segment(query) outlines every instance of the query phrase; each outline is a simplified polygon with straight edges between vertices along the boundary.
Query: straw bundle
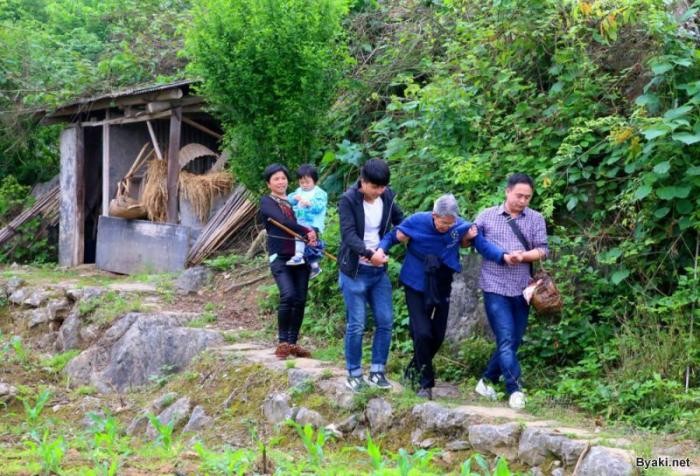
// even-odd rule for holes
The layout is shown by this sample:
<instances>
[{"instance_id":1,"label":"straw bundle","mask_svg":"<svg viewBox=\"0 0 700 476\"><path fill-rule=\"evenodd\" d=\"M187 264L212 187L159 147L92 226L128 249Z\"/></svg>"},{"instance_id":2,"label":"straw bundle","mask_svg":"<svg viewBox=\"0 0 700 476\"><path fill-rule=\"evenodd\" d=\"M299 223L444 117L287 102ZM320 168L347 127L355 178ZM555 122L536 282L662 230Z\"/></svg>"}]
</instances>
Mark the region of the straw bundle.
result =
<instances>
[{"instance_id":1,"label":"straw bundle","mask_svg":"<svg viewBox=\"0 0 700 476\"><path fill-rule=\"evenodd\" d=\"M207 222L215 198L220 195L226 194L232 189L232 178L230 174L225 172L217 172L200 175L191 173L183 170L179 176L179 184L181 197L182 197L190 202L199 220L203 223Z\"/></svg>"},{"instance_id":2,"label":"straw bundle","mask_svg":"<svg viewBox=\"0 0 700 476\"><path fill-rule=\"evenodd\" d=\"M147 212L149 220L156 222L165 222L167 218L167 160L151 160L148 165L143 190L142 202Z\"/></svg>"}]
</instances>

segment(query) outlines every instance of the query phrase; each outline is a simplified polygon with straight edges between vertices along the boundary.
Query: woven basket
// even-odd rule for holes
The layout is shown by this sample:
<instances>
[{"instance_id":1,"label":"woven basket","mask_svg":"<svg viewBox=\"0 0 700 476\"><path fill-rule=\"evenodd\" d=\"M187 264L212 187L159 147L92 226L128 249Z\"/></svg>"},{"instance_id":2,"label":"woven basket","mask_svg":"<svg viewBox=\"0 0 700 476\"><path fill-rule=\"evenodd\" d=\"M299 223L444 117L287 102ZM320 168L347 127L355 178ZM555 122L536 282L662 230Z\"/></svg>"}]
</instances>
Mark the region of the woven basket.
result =
<instances>
[{"instance_id":1,"label":"woven basket","mask_svg":"<svg viewBox=\"0 0 700 476\"><path fill-rule=\"evenodd\" d=\"M109 216L113 216L128 219L138 219L147 217L147 211L141 201L130 196L131 181L135 174L143 164L147 162L154 151L147 152L149 148L148 142L142 148L132 166L123 179L119 182L115 198L110 201L109 206Z\"/></svg>"}]
</instances>

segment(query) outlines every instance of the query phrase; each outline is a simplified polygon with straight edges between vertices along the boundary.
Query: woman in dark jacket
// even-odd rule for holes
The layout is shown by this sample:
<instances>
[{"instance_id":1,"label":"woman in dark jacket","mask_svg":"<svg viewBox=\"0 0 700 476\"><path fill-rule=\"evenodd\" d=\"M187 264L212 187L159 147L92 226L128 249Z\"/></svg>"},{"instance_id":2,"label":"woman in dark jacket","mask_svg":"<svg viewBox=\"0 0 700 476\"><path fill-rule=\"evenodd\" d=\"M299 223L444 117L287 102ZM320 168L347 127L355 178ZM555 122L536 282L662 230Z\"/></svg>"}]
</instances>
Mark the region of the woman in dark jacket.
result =
<instances>
[{"instance_id":1,"label":"woman in dark jacket","mask_svg":"<svg viewBox=\"0 0 700 476\"><path fill-rule=\"evenodd\" d=\"M315 231L298 224L286 194L290 174L285 166L278 164L272 164L265 169L263 176L271 193L261 198L259 217L267 230L267 246L271 271L279 290L280 300L278 308L278 344L274 354L280 359L285 359L291 355L298 357L310 357L310 352L297 344L299 333L303 319L307 294L310 269L307 264L292 266L285 263L295 254L295 240L286 231L273 224L269 219L272 219L308 239L309 243L313 245L316 241Z\"/></svg>"}]
</instances>

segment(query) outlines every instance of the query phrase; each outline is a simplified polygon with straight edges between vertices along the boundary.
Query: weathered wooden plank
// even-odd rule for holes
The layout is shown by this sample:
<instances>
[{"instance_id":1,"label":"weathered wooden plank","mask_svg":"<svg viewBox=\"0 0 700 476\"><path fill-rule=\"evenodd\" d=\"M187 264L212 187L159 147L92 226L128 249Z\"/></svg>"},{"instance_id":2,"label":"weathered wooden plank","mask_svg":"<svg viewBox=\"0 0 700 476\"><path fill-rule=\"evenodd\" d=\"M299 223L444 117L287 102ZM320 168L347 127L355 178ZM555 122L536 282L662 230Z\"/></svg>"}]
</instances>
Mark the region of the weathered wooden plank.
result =
<instances>
[{"instance_id":1,"label":"weathered wooden plank","mask_svg":"<svg viewBox=\"0 0 700 476\"><path fill-rule=\"evenodd\" d=\"M104 124L102 132L102 208L102 215L109 215L109 202L111 198L109 195L110 186L109 181L110 159L110 124ZM110 115L110 111L106 110L106 119L109 119Z\"/></svg>"},{"instance_id":2,"label":"weathered wooden plank","mask_svg":"<svg viewBox=\"0 0 700 476\"><path fill-rule=\"evenodd\" d=\"M182 108L179 107L172 110L170 118L170 128L168 158L167 191L167 217L166 219L168 223L177 223L178 219L178 187L180 166L179 163L179 155L182 120Z\"/></svg>"},{"instance_id":3,"label":"weathered wooden plank","mask_svg":"<svg viewBox=\"0 0 700 476\"><path fill-rule=\"evenodd\" d=\"M147 126L152 143L157 157L159 160L163 160L163 156L161 152L159 144L152 125L151 121L147 121Z\"/></svg>"},{"instance_id":4,"label":"weathered wooden plank","mask_svg":"<svg viewBox=\"0 0 700 476\"><path fill-rule=\"evenodd\" d=\"M87 121L80 124L83 127L93 127L102 126L107 124L111 125L115 125L144 122L171 116L171 111L165 111L163 112L151 114L139 113L133 117L122 117L100 121Z\"/></svg>"},{"instance_id":5,"label":"weathered wooden plank","mask_svg":"<svg viewBox=\"0 0 700 476\"><path fill-rule=\"evenodd\" d=\"M83 263L84 255L84 203L85 195L84 162L84 132L82 127L74 126L65 129L61 134L60 147L60 212L59 243L59 264L63 266L75 266Z\"/></svg>"},{"instance_id":6,"label":"weathered wooden plank","mask_svg":"<svg viewBox=\"0 0 700 476\"><path fill-rule=\"evenodd\" d=\"M206 127L187 117L183 116L182 119L183 122L218 139L220 139L224 136Z\"/></svg>"}]
</instances>

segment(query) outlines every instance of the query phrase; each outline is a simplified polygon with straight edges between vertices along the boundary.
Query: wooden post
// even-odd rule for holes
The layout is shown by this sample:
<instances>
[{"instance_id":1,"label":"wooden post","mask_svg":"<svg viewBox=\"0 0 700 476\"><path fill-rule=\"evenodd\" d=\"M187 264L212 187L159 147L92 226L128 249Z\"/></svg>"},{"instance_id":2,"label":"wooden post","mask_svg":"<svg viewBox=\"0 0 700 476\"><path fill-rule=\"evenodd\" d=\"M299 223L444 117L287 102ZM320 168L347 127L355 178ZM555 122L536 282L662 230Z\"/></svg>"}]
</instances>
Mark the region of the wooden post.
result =
<instances>
[{"instance_id":1,"label":"wooden post","mask_svg":"<svg viewBox=\"0 0 700 476\"><path fill-rule=\"evenodd\" d=\"M170 118L169 148L168 155L167 194L167 222L176 224L178 221L178 181L180 168L179 161L179 155L181 131L182 119L182 107L173 108Z\"/></svg>"},{"instance_id":2,"label":"wooden post","mask_svg":"<svg viewBox=\"0 0 700 476\"><path fill-rule=\"evenodd\" d=\"M110 125L104 123L102 133L102 216L109 216L109 202L111 198L109 193L110 187L109 185L110 181ZM109 121L110 115L109 110L106 110L105 119Z\"/></svg>"},{"instance_id":3,"label":"wooden post","mask_svg":"<svg viewBox=\"0 0 700 476\"><path fill-rule=\"evenodd\" d=\"M84 155L84 129L78 125L66 129L61 133L60 144L60 198L59 207L60 211L59 244L59 265L64 266L76 266L84 262L84 218L85 196Z\"/></svg>"}]
</instances>

